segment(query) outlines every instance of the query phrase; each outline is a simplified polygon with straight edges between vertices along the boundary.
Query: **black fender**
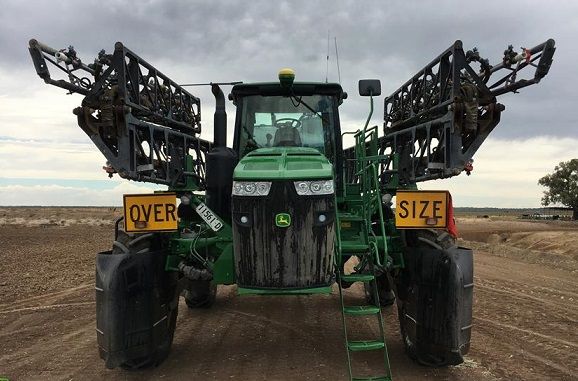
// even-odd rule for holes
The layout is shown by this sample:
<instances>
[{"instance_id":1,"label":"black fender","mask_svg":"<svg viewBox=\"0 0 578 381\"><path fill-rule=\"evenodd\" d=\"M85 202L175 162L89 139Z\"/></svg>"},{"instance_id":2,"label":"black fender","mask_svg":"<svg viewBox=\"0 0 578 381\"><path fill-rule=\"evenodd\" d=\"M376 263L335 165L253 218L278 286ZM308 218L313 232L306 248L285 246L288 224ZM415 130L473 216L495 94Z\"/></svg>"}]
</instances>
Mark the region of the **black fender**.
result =
<instances>
[{"instance_id":1,"label":"black fender","mask_svg":"<svg viewBox=\"0 0 578 381\"><path fill-rule=\"evenodd\" d=\"M164 271L166 255L164 251L113 253L108 251L97 254L96 267L96 308L97 338L100 356L106 363L107 369L121 366L129 368L138 368L151 365L156 365L166 357L172 344L178 304L177 274Z\"/></svg>"},{"instance_id":2,"label":"black fender","mask_svg":"<svg viewBox=\"0 0 578 381\"><path fill-rule=\"evenodd\" d=\"M473 253L470 249L454 246L443 250L426 247L406 247L405 257L407 268L397 281L398 307L402 336L409 354L423 364L436 366L455 365L463 362L463 356L469 352L472 322L473 290Z\"/></svg>"}]
</instances>

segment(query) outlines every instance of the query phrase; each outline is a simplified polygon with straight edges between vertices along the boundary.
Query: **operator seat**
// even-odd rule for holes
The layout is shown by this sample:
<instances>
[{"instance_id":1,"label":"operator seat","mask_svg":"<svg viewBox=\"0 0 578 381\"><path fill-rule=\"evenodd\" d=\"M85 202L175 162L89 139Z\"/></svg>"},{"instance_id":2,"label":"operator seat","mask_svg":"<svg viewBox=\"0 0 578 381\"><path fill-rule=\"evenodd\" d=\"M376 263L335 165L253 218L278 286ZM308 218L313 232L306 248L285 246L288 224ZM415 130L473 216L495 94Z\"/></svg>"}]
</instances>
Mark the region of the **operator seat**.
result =
<instances>
[{"instance_id":1,"label":"operator seat","mask_svg":"<svg viewBox=\"0 0 578 381\"><path fill-rule=\"evenodd\" d=\"M285 126L279 127L275 134L274 140L273 142L273 146L302 146L302 143L300 135L296 128L290 126L289 124Z\"/></svg>"}]
</instances>

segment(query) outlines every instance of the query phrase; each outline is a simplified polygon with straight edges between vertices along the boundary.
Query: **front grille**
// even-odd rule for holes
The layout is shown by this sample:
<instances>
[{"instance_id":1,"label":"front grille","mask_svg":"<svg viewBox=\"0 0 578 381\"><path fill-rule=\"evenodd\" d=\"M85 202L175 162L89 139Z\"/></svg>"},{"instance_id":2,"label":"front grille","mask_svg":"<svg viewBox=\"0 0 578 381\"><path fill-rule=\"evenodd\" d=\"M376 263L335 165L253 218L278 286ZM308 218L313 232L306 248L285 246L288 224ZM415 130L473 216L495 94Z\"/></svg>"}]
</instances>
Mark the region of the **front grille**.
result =
<instances>
[{"instance_id":1,"label":"front grille","mask_svg":"<svg viewBox=\"0 0 578 381\"><path fill-rule=\"evenodd\" d=\"M333 195L313 196L297 196L292 180L285 182L273 182L268 197L233 197L233 233L237 284L242 287L257 288L305 288L329 285L332 280L335 230L333 221L334 205ZM288 213L292 219L289 227L276 227L275 218L280 213ZM328 217L324 223L319 222L319 214L324 214Z\"/></svg>"}]
</instances>

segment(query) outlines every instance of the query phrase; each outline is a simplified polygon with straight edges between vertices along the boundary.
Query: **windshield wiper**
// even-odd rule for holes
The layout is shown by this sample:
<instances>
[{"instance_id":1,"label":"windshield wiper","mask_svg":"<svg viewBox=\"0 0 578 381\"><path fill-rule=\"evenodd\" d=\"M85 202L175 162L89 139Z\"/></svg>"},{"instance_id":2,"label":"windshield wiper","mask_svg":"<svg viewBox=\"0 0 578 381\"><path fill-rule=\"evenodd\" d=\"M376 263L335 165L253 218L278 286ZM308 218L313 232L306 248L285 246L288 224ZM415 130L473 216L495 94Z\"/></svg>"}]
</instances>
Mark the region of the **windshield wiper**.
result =
<instances>
[{"instance_id":1,"label":"windshield wiper","mask_svg":"<svg viewBox=\"0 0 578 381\"><path fill-rule=\"evenodd\" d=\"M314 110L314 109L305 102L302 98L302 97L297 98L297 97L293 92L290 96L292 103L296 108L301 104L303 105L313 113L319 116L325 124L329 124L329 123L328 119L324 116L322 112ZM296 104L292 102L295 100Z\"/></svg>"}]
</instances>

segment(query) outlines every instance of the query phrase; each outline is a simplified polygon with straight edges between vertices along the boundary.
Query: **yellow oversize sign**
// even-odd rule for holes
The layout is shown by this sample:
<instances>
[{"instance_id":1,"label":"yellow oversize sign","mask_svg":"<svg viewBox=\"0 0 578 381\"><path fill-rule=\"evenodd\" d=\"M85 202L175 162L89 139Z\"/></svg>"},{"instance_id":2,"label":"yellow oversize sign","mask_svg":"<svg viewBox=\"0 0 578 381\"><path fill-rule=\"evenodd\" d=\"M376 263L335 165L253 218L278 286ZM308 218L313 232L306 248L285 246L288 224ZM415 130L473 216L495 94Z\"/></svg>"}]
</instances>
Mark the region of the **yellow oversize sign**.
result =
<instances>
[{"instance_id":1,"label":"yellow oversize sign","mask_svg":"<svg viewBox=\"0 0 578 381\"><path fill-rule=\"evenodd\" d=\"M128 232L165 231L175 230L178 228L176 198L176 193L159 193L157 194L146 194L124 195L124 212L125 230Z\"/></svg>"},{"instance_id":2,"label":"yellow oversize sign","mask_svg":"<svg viewBox=\"0 0 578 381\"><path fill-rule=\"evenodd\" d=\"M448 220L447 220L449 200L449 192L445 191L406 191L398 190L396 193L396 207L395 211L396 217L396 228L443 228L447 227Z\"/></svg>"}]
</instances>

